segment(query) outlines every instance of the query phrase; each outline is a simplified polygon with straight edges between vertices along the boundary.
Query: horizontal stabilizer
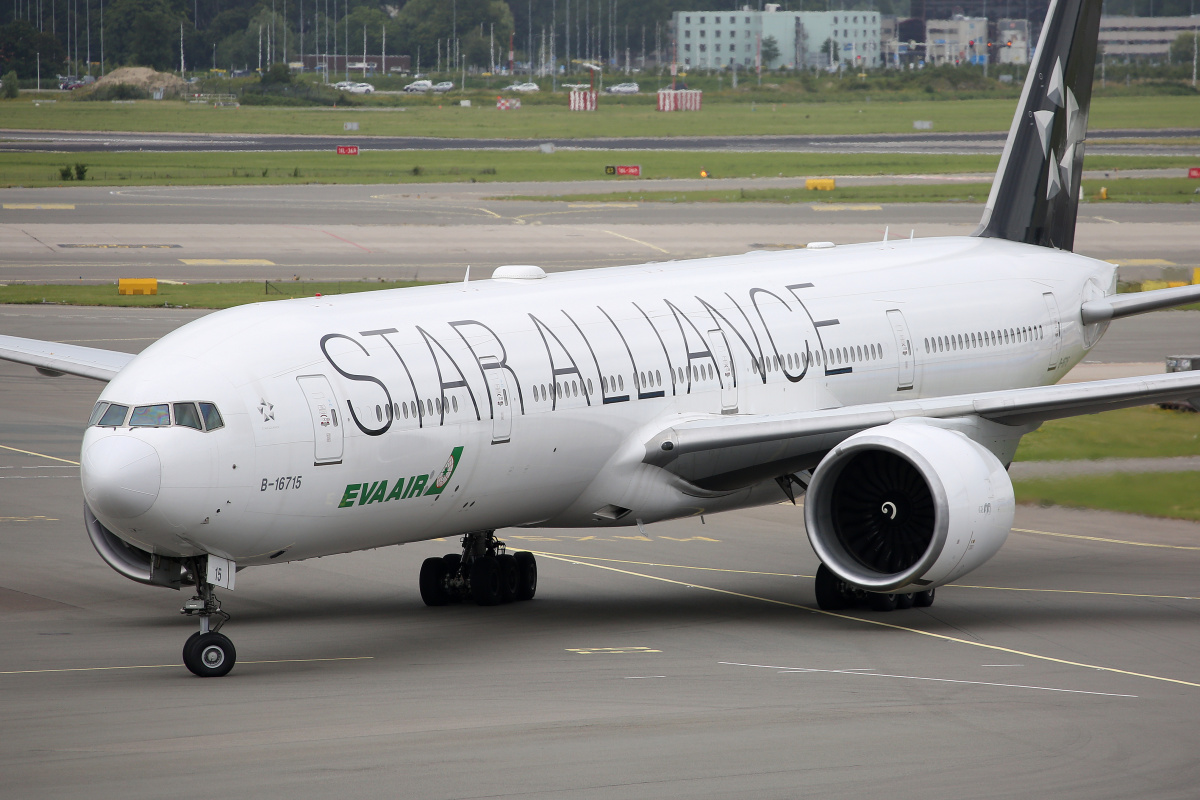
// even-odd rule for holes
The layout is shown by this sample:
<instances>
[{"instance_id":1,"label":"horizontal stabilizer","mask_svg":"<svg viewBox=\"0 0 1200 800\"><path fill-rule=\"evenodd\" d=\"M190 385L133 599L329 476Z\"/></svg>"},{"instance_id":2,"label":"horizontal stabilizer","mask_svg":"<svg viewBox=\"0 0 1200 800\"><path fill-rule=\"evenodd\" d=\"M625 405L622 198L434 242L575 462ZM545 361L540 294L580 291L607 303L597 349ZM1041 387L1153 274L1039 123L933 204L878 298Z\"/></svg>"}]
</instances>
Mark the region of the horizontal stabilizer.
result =
<instances>
[{"instance_id":1,"label":"horizontal stabilizer","mask_svg":"<svg viewBox=\"0 0 1200 800\"><path fill-rule=\"evenodd\" d=\"M53 375L69 374L106 382L111 380L131 361L135 358L134 354L25 338L0 335L0 359L33 366L44 374Z\"/></svg>"},{"instance_id":2,"label":"horizontal stabilizer","mask_svg":"<svg viewBox=\"0 0 1200 800\"><path fill-rule=\"evenodd\" d=\"M1109 320L1192 303L1200 302L1200 285L1185 286L1109 296L1100 300L1085 302L1082 306L1081 312L1083 324L1087 325L1105 322Z\"/></svg>"}]
</instances>

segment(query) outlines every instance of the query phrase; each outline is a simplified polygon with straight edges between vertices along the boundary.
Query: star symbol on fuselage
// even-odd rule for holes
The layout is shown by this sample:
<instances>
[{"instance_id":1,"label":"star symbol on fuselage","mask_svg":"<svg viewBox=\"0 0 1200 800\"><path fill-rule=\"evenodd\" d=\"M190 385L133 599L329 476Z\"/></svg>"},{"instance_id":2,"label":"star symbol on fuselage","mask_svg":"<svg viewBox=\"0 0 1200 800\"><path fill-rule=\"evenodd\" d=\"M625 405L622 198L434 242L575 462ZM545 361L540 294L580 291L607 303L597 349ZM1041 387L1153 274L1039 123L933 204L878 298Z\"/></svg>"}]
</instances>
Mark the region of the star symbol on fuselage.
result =
<instances>
[{"instance_id":1,"label":"star symbol on fuselage","mask_svg":"<svg viewBox=\"0 0 1200 800\"><path fill-rule=\"evenodd\" d=\"M273 410L274 406L263 398L259 404L258 409L262 415L264 421L271 421L275 419L275 416Z\"/></svg>"}]
</instances>

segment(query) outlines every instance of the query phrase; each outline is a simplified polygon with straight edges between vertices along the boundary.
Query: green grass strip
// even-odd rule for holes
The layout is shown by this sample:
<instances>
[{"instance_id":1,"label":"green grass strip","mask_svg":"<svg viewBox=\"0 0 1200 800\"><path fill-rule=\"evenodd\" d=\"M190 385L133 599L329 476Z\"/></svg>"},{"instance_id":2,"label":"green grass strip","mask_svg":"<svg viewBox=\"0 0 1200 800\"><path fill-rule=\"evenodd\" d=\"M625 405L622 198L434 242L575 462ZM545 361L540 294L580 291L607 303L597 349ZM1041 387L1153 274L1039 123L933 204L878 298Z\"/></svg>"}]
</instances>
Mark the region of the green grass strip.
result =
<instances>
[{"instance_id":1,"label":"green grass strip","mask_svg":"<svg viewBox=\"0 0 1200 800\"><path fill-rule=\"evenodd\" d=\"M1160 409L1156 406L1143 406L1047 422L1034 432L1024 437L1015 457L1016 461L1086 460L1108 458L1146 458L1200 456L1200 414Z\"/></svg>"},{"instance_id":2,"label":"green grass strip","mask_svg":"<svg viewBox=\"0 0 1200 800\"><path fill-rule=\"evenodd\" d=\"M1020 481L1014 484L1018 503L1105 510L1159 517L1196 521L1200 520L1200 472L1181 472L1177 473L1119 473L1055 479Z\"/></svg>"},{"instance_id":3,"label":"green grass strip","mask_svg":"<svg viewBox=\"0 0 1200 800\"><path fill-rule=\"evenodd\" d=\"M47 303L67 305L138 307L184 307L220 309L251 303L301 297L340 294L427 285L428 282L394 281L344 281L340 282L251 281L247 282L178 284L158 282L158 295L120 295L116 284L92 285L18 285L0 286L0 304L34 304Z\"/></svg>"},{"instance_id":4,"label":"green grass strip","mask_svg":"<svg viewBox=\"0 0 1200 800\"><path fill-rule=\"evenodd\" d=\"M349 144L365 144L370 135L451 137L456 138L534 138L549 141L596 137L912 133L914 120L931 121L935 132L1007 131L1017 102L1013 99L890 100L882 93L849 98L842 102L797 102L788 98L776 103L706 102L702 111L694 113L660 113L643 97L625 104L618 98L603 97L598 112L570 112L566 93L558 93L547 105L528 105L516 111L497 111L493 96L474 97L472 107L459 107L456 96L441 97L439 106L423 98L377 98L368 106L349 108L244 106L235 109L175 101L139 101L128 104L75 101L69 95L56 98L57 102L37 105L27 97L0 102L0 118L7 129L216 133L266 133L344 136ZM1200 127L1200 96L1137 96L1133 97L1097 97L1091 105L1090 129ZM346 134L343 125L350 120L361 124L358 133ZM394 106L375 105L394 101Z\"/></svg>"},{"instance_id":5,"label":"green grass strip","mask_svg":"<svg viewBox=\"0 0 1200 800\"><path fill-rule=\"evenodd\" d=\"M339 156L333 152L274 152L0 153L0 186L41 187L83 185L260 185L326 183L371 184L609 180L619 193L611 197L601 194L539 199L638 199L669 201L681 193L655 194L653 179L699 178L702 169L715 178L789 177L820 177L834 175L929 175L994 172L999 158L987 155L886 154L822 154L762 152L639 151L615 152L560 150L549 155L533 150L505 151L463 150L443 151L363 151L359 156ZM987 194L987 187L971 184L881 188L873 197L890 202L926 199L952 200ZM1087 169L1102 170L1176 168L1192 165L1194 159L1181 156L1088 157ZM695 197L675 202L695 202L717 197L718 201L807 202L822 193L789 190L746 190L745 195L701 192ZM1154 187L1155 196L1186 196L1200 184L1181 179L1145 179L1176 181ZM616 164L639 164L643 179L608 178L604 167ZM1104 181L1113 199L1129 199L1135 190L1115 179ZM85 181L62 178L61 169L79 164L87 166ZM855 199L841 194L816 198L826 200ZM1100 191L1088 181L1084 189L1090 194ZM871 187L855 187L858 193Z\"/></svg>"}]
</instances>

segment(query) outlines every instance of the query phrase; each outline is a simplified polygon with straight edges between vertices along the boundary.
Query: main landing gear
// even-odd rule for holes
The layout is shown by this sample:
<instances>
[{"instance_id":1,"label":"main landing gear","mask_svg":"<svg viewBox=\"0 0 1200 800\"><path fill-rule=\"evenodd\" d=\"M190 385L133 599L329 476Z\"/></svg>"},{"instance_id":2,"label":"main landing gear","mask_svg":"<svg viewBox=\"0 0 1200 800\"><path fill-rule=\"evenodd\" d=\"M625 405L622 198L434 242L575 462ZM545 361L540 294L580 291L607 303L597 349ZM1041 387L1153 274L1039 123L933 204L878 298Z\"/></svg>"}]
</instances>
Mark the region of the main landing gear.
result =
<instances>
[{"instance_id":1,"label":"main landing gear","mask_svg":"<svg viewBox=\"0 0 1200 800\"><path fill-rule=\"evenodd\" d=\"M229 614L223 611L214 593L212 585L205 580L205 571L198 564L192 563L191 572L196 579L197 595L185 603L180 613L189 616L198 616L200 629L188 638L183 649L184 664L192 673L200 677L220 677L229 673L236 661L236 651L230 639L219 632L223 624L230 619Z\"/></svg>"},{"instance_id":2,"label":"main landing gear","mask_svg":"<svg viewBox=\"0 0 1200 800\"><path fill-rule=\"evenodd\" d=\"M818 608L828 611L844 610L856 605L865 605L873 610L882 612L915 607L928 607L933 604L935 597L935 589L905 594L891 594L870 592L847 584L838 577L822 563L818 567L815 580L815 591Z\"/></svg>"},{"instance_id":3,"label":"main landing gear","mask_svg":"<svg viewBox=\"0 0 1200 800\"><path fill-rule=\"evenodd\" d=\"M493 530L467 533L462 539L462 553L426 559L422 565L420 575L420 590L423 601L430 606L441 606L470 599L479 605L488 606L533 599L537 586L537 567L533 554L528 552L507 553L505 543L495 538Z\"/></svg>"}]
</instances>

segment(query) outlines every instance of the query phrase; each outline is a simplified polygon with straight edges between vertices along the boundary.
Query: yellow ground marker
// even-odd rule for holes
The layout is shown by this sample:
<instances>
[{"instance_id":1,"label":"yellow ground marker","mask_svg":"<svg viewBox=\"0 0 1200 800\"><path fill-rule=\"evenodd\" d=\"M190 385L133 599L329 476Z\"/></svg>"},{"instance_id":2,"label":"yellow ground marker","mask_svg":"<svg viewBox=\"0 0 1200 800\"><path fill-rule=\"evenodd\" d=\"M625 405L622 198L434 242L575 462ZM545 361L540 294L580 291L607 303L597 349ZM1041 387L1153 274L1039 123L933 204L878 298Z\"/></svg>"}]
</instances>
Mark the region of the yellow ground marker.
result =
<instances>
[{"instance_id":1,"label":"yellow ground marker","mask_svg":"<svg viewBox=\"0 0 1200 800\"><path fill-rule=\"evenodd\" d=\"M829 212L846 211L882 211L882 205L858 204L816 204L809 207L815 211L825 211Z\"/></svg>"},{"instance_id":2,"label":"yellow ground marker","mask_svg":"<svg viewBox=\"0 0 1200 800\"><path fill-rule=\"evenodd\" d=\"M225 265L242 266L275 266L274 262L266 259L213 259L179 259L181 263L191 266L221 266Z\"/></svg>"},{"instance_id":3,"label":"yellow ground marker","mask_svg":"<svg viewBox=\"0 0 1200 800\"><path fill-rule=\"evenodd\" d=\"M1074 661L937 633L886 622L827 611L791 602L675 580L631 571L547 553L536 553L541 556L564 562L646 579L683 587L699 589L719 594L762 602L774 605L806 611L816 614L919 635L945 641L1054 663L1186 686L1200 688L1200 683Z\"/></svg>"},{"instance_id":4,"label":"yellow ground marker","mask_svg":"<svg viewBox=\"0 0 1200 800\"><path fill-rule=\"evenodd\" d=\"M617 654L661 653L663 651L642 646L634 646L630 647L610 647L588 648L567 648L566 652L584 655L600 654L604 655Z\"/></svg>"},{"instance_id":5,"label":"yellow ground marker","mask_svg":"<svg viewBox=\"0 0 1200 800\"><path fill-rule=\"evenodd\" d=\"M568 203L568 208L581 208L585 209L596 208L634 208L638 207L638 203L624 202L595 202L591 203Z\"/></svg>"},{"instance_id":6,"label":"yellow ground marker","mask_svg":"<svg viewBox=\"0 0 1200 800\"><path fill-rule=\"evenodd\" d=\"M9 210L75 210L75 204L32 204L4 203L2 209Z\"/></svg>"},{"instance_id":7,"label":"yellow ground marker","mask_svg":"<svg viewBox=\"0 0 1200 800\"><path fill-rule=\"evenodd\" d=\"M53 456L8 446L0 445L0 449L2 449L43 458L62 462L76 466L79 466L79 462L74 461Z\"/></svg>"}]
</instances>

